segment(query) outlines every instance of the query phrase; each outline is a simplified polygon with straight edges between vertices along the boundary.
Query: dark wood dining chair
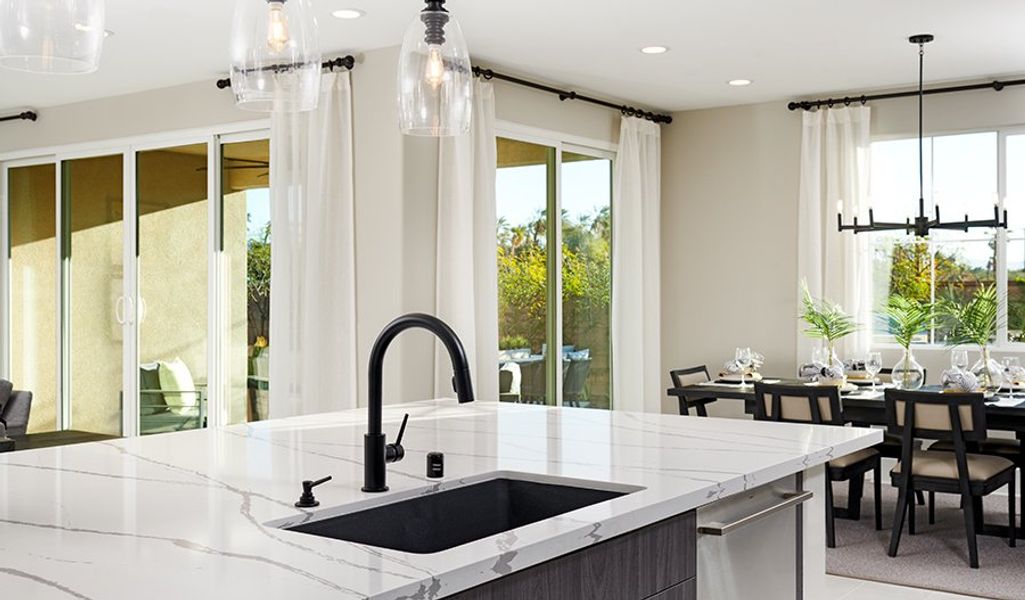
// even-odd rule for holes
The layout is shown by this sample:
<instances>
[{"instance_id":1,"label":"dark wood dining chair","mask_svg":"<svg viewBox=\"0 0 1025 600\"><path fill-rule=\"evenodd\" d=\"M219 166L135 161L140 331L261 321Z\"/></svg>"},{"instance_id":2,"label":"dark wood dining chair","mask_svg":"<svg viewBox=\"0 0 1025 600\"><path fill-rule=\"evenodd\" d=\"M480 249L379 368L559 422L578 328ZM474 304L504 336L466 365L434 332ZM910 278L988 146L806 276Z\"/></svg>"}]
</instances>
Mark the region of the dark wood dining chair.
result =
<instances>
[{"instance_id":1,"label":"dark wood dining chair","mask_svg":"<svg viewBox=\"0 0 1025 600\"><path fill-rule=\"evenodd\" d=\"M885 393L885 407L889 431L902 437L902 457L891 473L892 482L899 490L888 555L896 557L906 516L909 535L915 534L915 504L910 497L911 491L920 490L935 493L959 494L962 500L970 567L979 568L977 532L983 528L982 497L1008 485L1009 545L1013 548L1016 543L1015 514L1015 464L1005 458L968 452L968 445L985 440L987 431L984 398L982 393L947 393L912 391L888 389ZM916 438L950 441L954 451L915 450L913 443Z\"/></svg>"},{"instance_id":2,"label":"dark wood dining chair","mask_svg":"<svg viewBox=\"0 0 1025 600\"><path fill-rule=\"evenodd\" d=\"M693 367L671 370L670 375L674 388L679 388L690 385L705 383L711 381L706 364ZM716 402L717 398L694 398L688 399L681 395L677 396L679 403L679 414L689 416L691 407L695 410L698 416L707 417L707 405Z\"/></svg>"},{"instance_id":3,"label":"dark wood dining chair","mask_svg":"<svg viewBox=\"0 0 1025 600\"><path fill-rule=\"evenodd\" d=\"M770 384L755 382L755 420L844 426L838 388L834 386L821 386ZM834 522L836 510L833 505L832 482L850 481L850 497L860 499L865 476L871 470L874 474L874 513L876 530L882 530L881 493L881 456L875 449L868 448L829 461L826 466L827 480L825 488L827 548L836 547Z\"/></svg>"},{"instance_id":4,"label":"dark wood dining chair","mask_svg":"<svg viewBox=\"0 0 1025 600\"><path fill-rule=\"evenodd\" d=\"M874 447L883 458L900 459L902 446L900 436L884 431L884 442ZM888 384L892 383L892 368L882 368L878 376L879 383L884 384ZM915 497L918 505L926 505L925 494L921 491L915 491ZM927 370L923 368L923 385L927 384ZM921 440L916 440L916 449L921 449L922 444Z\"/></svg>"}]
</instances>

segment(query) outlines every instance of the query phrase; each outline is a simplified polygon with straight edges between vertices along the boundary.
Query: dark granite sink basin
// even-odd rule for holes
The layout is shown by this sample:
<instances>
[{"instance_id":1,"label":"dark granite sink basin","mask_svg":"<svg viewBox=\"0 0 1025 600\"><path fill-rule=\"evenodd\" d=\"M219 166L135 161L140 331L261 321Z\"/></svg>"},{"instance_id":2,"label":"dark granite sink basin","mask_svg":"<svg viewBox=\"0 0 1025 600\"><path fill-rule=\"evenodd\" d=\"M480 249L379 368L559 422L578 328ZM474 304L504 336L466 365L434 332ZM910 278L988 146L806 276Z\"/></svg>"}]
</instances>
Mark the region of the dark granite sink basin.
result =
<instances>
[{"instance_id":1,"label":"dark granite sink basin","mask_svg":"<svg viewBox=\"0 0 1025 600\"><path fill-rule=\"evenodd\" d=\"M608 483L596 488L545 482L520 479L508 473L495 478L342 515L292 526L285 526L286 530L411 553L435 553L622 496L639 488L612 488Z\"/></svg>"}]
</instances>

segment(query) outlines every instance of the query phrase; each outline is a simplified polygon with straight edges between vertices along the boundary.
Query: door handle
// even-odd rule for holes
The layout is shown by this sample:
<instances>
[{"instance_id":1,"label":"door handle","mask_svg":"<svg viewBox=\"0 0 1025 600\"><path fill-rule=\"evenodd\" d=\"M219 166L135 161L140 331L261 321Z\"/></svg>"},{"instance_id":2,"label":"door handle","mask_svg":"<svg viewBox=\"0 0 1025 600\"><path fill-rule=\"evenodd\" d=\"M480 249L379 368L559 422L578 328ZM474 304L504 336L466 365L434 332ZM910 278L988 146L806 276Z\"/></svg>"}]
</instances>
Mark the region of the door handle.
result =
<instances>
[{"instance_id":1,"label":"door handle","mask_svg":"<svg viewBox=\"0 0 1025 600\"><path fill-rule=\"evenodd\" d=\"M115 318L119 324L124 325L125 323L124 309L126 297L124 296L119 296L115 303Z\"/></svg>"},{"instance_id":2,"label":"door handle","mask_svg":"<svg viewBox=\"0 0 1025 600\"><path fill-rule=\"evenodd\" d=\"M128 324L135 324L136 314L136 307L135 303L134 298L130 297L125 297L126 303L129 307L126 318Z\"/></svg>"},{"instance_id":3,"label":"door handle","mask_svg":"<svg viewBox=\"0 0 1025 600\"><path fill-rule=\"evenodd\" d=\"M147 305L145 300L141 295L139 298L139 310L138 319L140 324L145 320L147 309Z\"/></svg>"},{"instance_id":4,"label":"door handle","mask_svg":"<svg viewBox=\"0 0 1025 600\"><path fill-rule=\"evenodd\" d=\"M813 491L796 491L782 494L782 501L776 504L740 518L729 523L712 522L698 527L698 533L715 536L722 536L776 513L802 504L813 497Z\"/></svg>"}]
</instances>

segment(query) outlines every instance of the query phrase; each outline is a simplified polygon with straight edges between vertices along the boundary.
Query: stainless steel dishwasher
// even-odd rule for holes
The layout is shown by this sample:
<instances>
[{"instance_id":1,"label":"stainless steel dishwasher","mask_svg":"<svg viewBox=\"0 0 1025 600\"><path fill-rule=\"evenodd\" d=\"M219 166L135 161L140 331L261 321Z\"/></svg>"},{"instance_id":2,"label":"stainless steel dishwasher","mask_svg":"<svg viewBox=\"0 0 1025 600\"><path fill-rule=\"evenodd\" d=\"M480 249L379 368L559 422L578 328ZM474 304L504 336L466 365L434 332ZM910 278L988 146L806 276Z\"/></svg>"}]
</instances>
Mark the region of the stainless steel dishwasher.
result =
<instances>
[{"instance_id":1,"label":"stainless steel dishwasher","mask_svg":"<svg viewBox=\"0 0 1025 600\"><path fill-rule=\"evenodd\" d=\"M800 600L804 598L803 581L803 504L812 497L812 492L804 490L802 473L737 494L698 509L697 566L698 600Z\"/></svg>"}]
</instances>

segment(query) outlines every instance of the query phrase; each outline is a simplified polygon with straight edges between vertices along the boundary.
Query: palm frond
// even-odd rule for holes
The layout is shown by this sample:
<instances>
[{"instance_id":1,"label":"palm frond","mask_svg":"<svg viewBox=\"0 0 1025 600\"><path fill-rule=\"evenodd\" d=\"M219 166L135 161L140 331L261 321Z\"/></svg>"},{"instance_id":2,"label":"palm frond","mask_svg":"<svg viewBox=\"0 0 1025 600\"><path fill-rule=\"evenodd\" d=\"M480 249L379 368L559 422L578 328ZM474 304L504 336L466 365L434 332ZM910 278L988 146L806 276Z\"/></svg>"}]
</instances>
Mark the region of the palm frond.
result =
<instances>
[{"instance_id":1,"label":"palm frond","mask_svg":"<svg viewBox=\"0 0 1025 600\"><path fill-rule=\"evenodd\" d=\"M949 331L947 341L948 346L971 344L982 346L989 344L996 334L1000 324L998 308L999 302L995 285L984 285L980 286L969 300L963 302L952 296L940 301L938 311Z\"/></svg>"},{"instance_id":2,"label":"palm frond","mask_svg":"<svg viewBox=\"0 0 1025 600\"><path fill-rule=\"evenodd\" d=\"M894 337L896 342L907 349L916 336L928 330L930 324L936 316L936 308L934 304L913 300L897 294L889 296L886 305L880 310L880 317L885 327Z\"/></svg>"},{"instance_id":3,"label":"palm frond","mask_svg":"<svg viewBox=\"0 0 1025 600\"><path fill-rule=\"evenodd\" d=\"M802 303L803 311L801 315L807 326L803 332L809 337L826 340L831 343L858 330L859 326L852 317L845 312L840 306L824 300L817 300L811 297L806 281L802 281Z\"/></svg>"}]
</instances>

